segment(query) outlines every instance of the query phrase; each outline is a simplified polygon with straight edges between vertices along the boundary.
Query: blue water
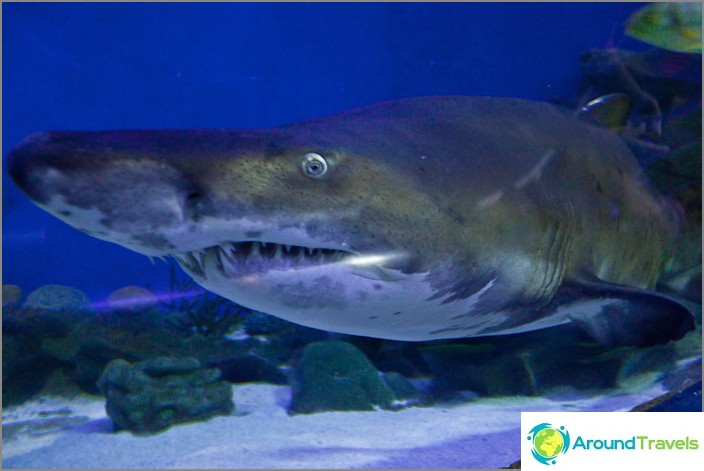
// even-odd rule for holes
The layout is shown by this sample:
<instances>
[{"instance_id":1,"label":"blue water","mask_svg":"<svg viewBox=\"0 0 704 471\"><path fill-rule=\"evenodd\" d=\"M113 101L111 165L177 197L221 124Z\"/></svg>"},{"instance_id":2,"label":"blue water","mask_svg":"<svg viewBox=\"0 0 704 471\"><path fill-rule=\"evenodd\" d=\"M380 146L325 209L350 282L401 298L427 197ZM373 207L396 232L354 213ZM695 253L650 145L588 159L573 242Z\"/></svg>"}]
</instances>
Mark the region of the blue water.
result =
<instances>
[{"instance_id":1,"label":"blue water","mask_svg":"<svg viewBox=\"0 0 704 471\"><path fill-rule=\"evenodd\" d=\"M618 47L643 51L644 45L623 35L623 21L642 3L609 3L327 4L3 4L3 157L28 133L47 130L91 130L125 128L225 128L274 126L389 99L421 95L494 95L546 100L575 97L582 78L577 66L579 55L591 48ZM19 284L26 293L44 284L59 283L81 288L97 301L121 286L137 284L160 290L168 285L169 267L161 262L153 266L145 257L78 232L33 206L9 180L3 160L3 283Z\"/></svg>"}]
</instances>

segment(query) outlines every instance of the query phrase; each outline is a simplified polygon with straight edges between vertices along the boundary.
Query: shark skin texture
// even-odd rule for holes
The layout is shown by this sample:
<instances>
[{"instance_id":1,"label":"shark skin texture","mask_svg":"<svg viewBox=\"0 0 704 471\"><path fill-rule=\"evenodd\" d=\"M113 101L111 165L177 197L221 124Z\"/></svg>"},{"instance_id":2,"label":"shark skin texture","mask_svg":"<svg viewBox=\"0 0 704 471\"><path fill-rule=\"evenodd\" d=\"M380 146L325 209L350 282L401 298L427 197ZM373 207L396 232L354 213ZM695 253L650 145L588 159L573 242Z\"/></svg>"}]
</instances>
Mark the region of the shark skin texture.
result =
<instances>
[{"instance_id":1,"label":"shark skin texture","mask_svg":"<svg viewBox=\"0 0 704 471\"><path fill-rule=\"evenodd\" d=\"M29 136L9 154L9 172L14 181L35 204L80 231L151 257L173 256L190 276L205 288L246 307L315 328L370 337L415 341L519 333L572 322L602 344L650 345L678 339L694 328L692 313L676 299L654 291L657 282L670 273L681 222L671 204L650 185L637 161L616 133L549 104L513 98L437 96L391 101L270 129L220 130L152 130L44 132Z\"/></svg>"}]
</instances>

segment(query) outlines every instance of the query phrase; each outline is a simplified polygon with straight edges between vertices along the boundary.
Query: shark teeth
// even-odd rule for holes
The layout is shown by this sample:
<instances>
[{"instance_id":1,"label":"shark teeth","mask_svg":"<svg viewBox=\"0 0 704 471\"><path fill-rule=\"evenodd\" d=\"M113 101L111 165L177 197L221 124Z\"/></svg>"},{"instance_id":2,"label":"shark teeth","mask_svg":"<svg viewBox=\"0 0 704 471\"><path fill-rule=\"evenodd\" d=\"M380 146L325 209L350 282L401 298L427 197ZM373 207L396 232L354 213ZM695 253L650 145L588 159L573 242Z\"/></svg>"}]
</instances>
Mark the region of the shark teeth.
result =
<instances>
[{"instance_id":1,"label":"shark teeth","mask_svg":"<svg viewBox=\"0 0 704 471\"><path fill-rule=\"evenodd\" d=\"M275 260L276 259L280 259L282 256L282 254L283 250L281 245L280 244L276 244L274 255Z\"/></svg>"},{"instance_id":2,"label":"shark teeth","mask_svg":"<svg viewBox=\"0 0 704 471\"><path fill-rule=\"evenodd\" d=\"M352 253L335 249L309 247L258 241L247 241L243 242L226 242L204 249L172 254L173 258L188 272L193 276L206 277L206 267L214 265L221 271L229 275L241 270L246 271L253 269L265 269L277 267L284 268L290 268L338 262Z\"/></svg>"}]
</instances>

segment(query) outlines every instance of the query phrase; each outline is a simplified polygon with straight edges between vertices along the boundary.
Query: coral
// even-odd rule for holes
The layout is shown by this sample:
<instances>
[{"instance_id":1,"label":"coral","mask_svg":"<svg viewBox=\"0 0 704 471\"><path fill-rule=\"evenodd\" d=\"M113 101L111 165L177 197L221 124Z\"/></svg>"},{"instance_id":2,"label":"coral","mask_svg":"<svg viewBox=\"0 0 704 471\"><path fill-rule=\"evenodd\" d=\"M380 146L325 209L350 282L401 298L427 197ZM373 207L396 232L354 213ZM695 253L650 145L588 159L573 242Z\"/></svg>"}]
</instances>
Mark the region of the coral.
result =
<instances>
[{"instance_id":1,"label":"coral","mask_svg":"<svg viewBox=\"0 0 704 471\"><path fill-rule=\"evenodd\" d=\"M365 355L358 349L349 343L337 341L313 342L305 347L303 354L293 376L292 385L292 401L288 411L295 413L308 413L325 411L373 410L377 408L391 408L395 406L396 398L392 391Z\"/></svg>"},{"instance_id":2,"label":"coral","mask_svg":"<svg viewBox=\"0 0 704 471\"><path fill-rule=\"evenodd\" d=\"M43 354L36 339L23 335L15 335L3 333L2 344L2 395L3 405L19 404L30 398L34 394L38 392L44 387L51 372L62 364L58 361Z\"/></svg>"},{"instance_id":3,"label":"coral","mask_svg":"<svg viewBox=\"0 0 704 471\"><path fill-rule=\"evenodd\" d=\"M99 389L106 395L106 410L117 430L128 430L140 433L158 432L175 424L206 420L218 415L230 415L234 409L232 386L228 383L219 380L220 373L219 369L202 369L198 360L194 358L168 358L162 357L131 365L123 360L115 360L108 364L98 382Z\"/></svg>"},{"instance_id":4,"label":"coral","mask_svg":"<svg viewBox=\"0 0 704 471\"><path fill-rule=\"evenodd\" d=\"M41 286L28 295L24 305L26 308L54 310L88 309L90 305L90 299L83 291L67 286L55 284Z\"/></svg>"},{"instance_id":5,"label":"coral","mask_svg":"<svg viewBox=\"0 0 704 471\"><path fill-rule=\"evenodd\" d=\"M20 287L16 285L8 284L2 284L2 307L7 306L15 304L19 304L22 298L22 291Z\"/></svg>"},{"instance_id":6,"label":"coral","mask_svg":"<svg viewBox=\"0 0 704 471\"><path fill-rule=\"evenodd\" d=\"M137 286L127 286L114 291L108 295L107 301L111 309L117 310L136 311L143 310L145 307L154 306L158 303L158 299L156 295L147 289Z\"/></svg>"},{"instance_id":7,"label":"coral","mask_svg":"<svg viewBox=\"0 0 704 471\"><path fill-rule=\"evenodd\" d=\"M123 322L119 316L105 316L92 318L74 326L66 336L58 338L45 338L41 343L41 350L51 357L72 365L72 378L85 392L96 393L96 381L109 361L119 359L135 362L162 356L185 357L196 357L205 365L225 361L231 358L241 356L247 352L247 348L240 343L221 338L207 338L200 335L178 336L173 329L165 328L160 319L154 318L154 323L148 324L146 315L141 322L132 324Z\"/></svg>"}]
</instances>

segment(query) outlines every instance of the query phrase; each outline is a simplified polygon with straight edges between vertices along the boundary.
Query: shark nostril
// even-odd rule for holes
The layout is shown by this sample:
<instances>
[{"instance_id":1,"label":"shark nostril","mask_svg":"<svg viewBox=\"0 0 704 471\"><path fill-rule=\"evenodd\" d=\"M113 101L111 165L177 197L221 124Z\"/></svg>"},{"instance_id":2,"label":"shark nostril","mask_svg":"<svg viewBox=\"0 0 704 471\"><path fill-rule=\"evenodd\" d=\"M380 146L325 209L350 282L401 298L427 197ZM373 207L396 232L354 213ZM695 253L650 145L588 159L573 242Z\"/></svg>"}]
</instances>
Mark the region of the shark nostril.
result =
<instances>
[{"instance_id":1,"label":"shark nostril","mask_svg":"<svg viewBox=\"0 0 704 471\"><path fill-rule=\"evenodd\" d=\"M205 198L206 194L198 189L192 189L186 192L183 201L183 206L186 217L193 220L198 220L204 209Z\"/></svg>"},{"instance_id":2,"label":"shark nostril","mask_svg":"<svg viewBox=\"0 0 704 471\"><path fill-rule=\"evenodd\" d=\"M202 194L201 193L197 191L193 191L193 192L188 193L186 197L186 201L189 203L193 203L197 201L202 198Z\"/></svg>"}]
</instances>

